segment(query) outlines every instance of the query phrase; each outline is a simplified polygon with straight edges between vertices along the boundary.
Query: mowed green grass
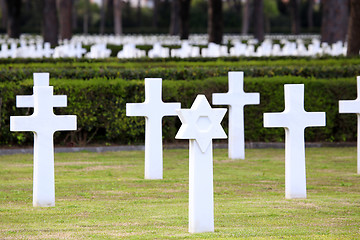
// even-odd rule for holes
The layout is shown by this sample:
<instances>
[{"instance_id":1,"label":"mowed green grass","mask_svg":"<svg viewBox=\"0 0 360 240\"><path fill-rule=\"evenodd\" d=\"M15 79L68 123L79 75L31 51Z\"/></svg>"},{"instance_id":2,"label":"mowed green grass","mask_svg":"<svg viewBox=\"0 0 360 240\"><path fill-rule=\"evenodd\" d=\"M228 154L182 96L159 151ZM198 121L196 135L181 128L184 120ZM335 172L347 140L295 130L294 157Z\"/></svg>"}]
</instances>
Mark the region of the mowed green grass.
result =
<instances>
[{"instance_id":1,"label":"mowed green grass","mask_svg":"<svg viewBox=\"0 0 360 240\"><path fill-rule=\"evenodd\" d=\"M32 203L32 155L22 155L0 156L0 239L195 239L237 239L241 238L260 239L358 239L360 235L360 175L356 175L356 148L311 148L306 150L307 188L307 199L285 200L284 187L284 149L250 149L246 151L246 160L229 160L225 149L214 149L214 191L215 213L215 233L188 234L188 150L164 150L164 180L144 180L144 151L96 153L63 153L55 155L56 206L51 208L33 208Z\"/></svg>"}]
</instances>

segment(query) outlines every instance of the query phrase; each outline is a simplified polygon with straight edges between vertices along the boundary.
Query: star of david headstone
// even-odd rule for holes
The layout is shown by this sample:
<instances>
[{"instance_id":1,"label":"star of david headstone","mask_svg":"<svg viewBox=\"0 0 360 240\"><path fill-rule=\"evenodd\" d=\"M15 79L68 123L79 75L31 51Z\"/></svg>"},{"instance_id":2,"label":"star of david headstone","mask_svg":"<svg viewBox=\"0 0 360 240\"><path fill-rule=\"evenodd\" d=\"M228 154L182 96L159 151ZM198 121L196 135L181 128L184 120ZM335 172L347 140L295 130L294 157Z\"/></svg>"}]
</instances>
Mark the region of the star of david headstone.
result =
<instances>
[{"instance_id":1,"label":"star of david headstone","mask_svg":"<svg viewBox=\"0 0 360 240\"><path fill-rule=\"evenodd\" d=\"M198 95L190 109L183 109L177 110L182 125L176 136L177 139L189 139L189 232L195 233L200 232L214 232L214 211L213 188L213 163L212 140L218 138L226 138L226 134L220 124L227 110L225 109L212 109L204 95Z\"/></svg>"}]
</instances>

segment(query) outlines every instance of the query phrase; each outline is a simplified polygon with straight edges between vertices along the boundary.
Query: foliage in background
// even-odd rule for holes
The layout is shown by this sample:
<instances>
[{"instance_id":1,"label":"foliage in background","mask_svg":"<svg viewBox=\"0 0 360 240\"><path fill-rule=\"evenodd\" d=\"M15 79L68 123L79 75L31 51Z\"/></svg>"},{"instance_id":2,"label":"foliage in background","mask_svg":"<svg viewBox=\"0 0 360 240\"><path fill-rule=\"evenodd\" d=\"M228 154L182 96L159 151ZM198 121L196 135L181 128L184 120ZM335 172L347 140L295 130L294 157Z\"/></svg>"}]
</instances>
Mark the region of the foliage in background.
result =
<instances>
[{"instance_id":1,"label":"foliage in background","mask_svg":"<svg viewBox=\"0 0 360 240\"><path fill-rule=\"evenodd\" d=\"M167 0L159 2L159 24L157 28L152 27L152 21L153 11L149 8L139 8L130 6L129 1L125 1L123 6L122 17L124 33L168 33L169 30L171 2ZM267 33L290 33L290 14L287 5L283 4L280 0L266 0L264 3L264 10L266 17L266 29ZM41 5L41 0L34 0L30 1L24 1L21 18L21 31L25 33L41 33L41 21L42 15L38 13ZM240 0L233 1L223 1L224 31L227 33L241 33L242 15ZM192 0L190 15L190 33L207 33L207 0ZM85 11L85 5L84 0L75 0L74 3L73 19L74 17L73 30L74 33L83 33L83 18ZM90 3L89 34L98 34L100 27L100 7L96 4ZM302 27L307 32L319 32L321 24L321 13L319 8L314 8L314 29L309 29L307 25L306 21L302 21ZM105 18L105 33L109 34L114 32L113 13L113 8L107 8ZM300 8L302 19L306 19L307 9L307 1L301 1ZM6 32L5 26L0 26L0 33ZM237 2L237 9L233 6Z\"/></svg>"},{"instance_id":2,"label":"foliage in background","mask_svg":"<svg viewBox=\"0 0 360 240\"><path fill-rule=\"evenodd\" d=\"M31 78L34 72L49 72L52 78L63 79L88 79L97 78L112 79L119 78L127 80L131 80L136 79L140 80L148 77L160 77L166 80L197 80L206 79L212 77L226 76L228 71L244 71L246 77L250 77L296 76L322 78L335 78L354 77L360 74L360 58L331 58L315 59L309 58L271 57L269 58L233 58L211 59L205 58L189 59L185 60L181 59L147 59L149 58L130 60L109 59L103 60L73 59L41 59L37 60L23 59L0 59L0 82L16 81L20 81Z\"/></svg>"}]
</instances>

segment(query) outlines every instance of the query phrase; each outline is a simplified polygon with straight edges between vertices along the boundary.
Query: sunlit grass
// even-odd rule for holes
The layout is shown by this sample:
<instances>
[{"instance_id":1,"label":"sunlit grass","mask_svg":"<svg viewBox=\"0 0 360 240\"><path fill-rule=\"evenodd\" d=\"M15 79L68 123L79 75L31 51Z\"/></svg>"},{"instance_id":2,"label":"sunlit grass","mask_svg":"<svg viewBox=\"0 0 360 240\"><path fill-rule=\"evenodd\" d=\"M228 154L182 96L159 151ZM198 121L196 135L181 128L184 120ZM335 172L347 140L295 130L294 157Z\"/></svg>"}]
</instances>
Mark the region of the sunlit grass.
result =
<instances>
[{"instance_id":1,"label":"sunlit grass","mask_svg":"<svg viewBox=\"0 0 360 240\"><path fill-rule=\"evenodd\" d=\"M357 239L360 233L360 176L356 174L356 148L312 148L306 150L307 189L308 199L296 200L286 200L284 190L284 149L251 149L246 151L246 160L228 160L226 150L214 150L215 233L193 234L188 233L188 150L164 150L164 180L144 180L144 153L139 151L98 153L63 153L55 155L56 206L52 208L32 208L32 155L0 156L0 239L177 239L226 238L277 239L281 238L302 239Z\"/></svg>"}]
</instances>

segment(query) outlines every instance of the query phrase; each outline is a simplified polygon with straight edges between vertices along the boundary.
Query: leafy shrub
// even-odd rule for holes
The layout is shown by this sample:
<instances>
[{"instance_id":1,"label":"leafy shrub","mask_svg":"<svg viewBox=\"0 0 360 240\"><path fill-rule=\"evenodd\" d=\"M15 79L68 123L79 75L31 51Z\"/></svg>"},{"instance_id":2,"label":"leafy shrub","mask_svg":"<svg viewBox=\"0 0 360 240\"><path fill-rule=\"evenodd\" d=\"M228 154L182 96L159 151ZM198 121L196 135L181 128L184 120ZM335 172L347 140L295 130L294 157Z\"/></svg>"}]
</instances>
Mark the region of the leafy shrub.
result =
<instances>
[{"instance_id":1,"label":"leafy shrub","mask_svg":"<svg viewBox=\"0 0 360 240\"><path fill-rule=\"evenodd\" d=\"M71 132L57 132L54 137L57 144L70 145L84 145L94 143L136 144L144 142L144 117L126 117L126 103L144 102L144 80L138 80L110 79L98 78L86 80L66 79L51 78L51 83L54 87L54 94L59 95L64 94L68 96L68 108L55 108L54 112L61 115L68 114L78 115L78 130ZM356 99L356 77L345 79L321 79L286 76L281 77L259 77L255 78L245 77L245 84L244 88L246 92L259 92L261 97L260 105L250 105L245 107L245 136L247 141L284 141L284 130L280 128L263 128L263 112L281 112L284 108L284 84L305 83L305 107L306 111L326 112L326 126L306 129L306 141L356 141L356 114L338 114L338 100L343 99ZM32 109L20 109L15 107L15 95L32 95L32 80L28 79L17 83L13 82L0 83L0 91L2 100L1 111L0 145L32 144L32 133L15 133L9 131L9 120L10 116L28 115L32 113ZM163 80L163 102L181 102L183 108L190 108L197 94L205 94L210 103L212 93L228 92L227 77L213 77L208 79L188 81L182 80L175 81ZM163 137L165 142L175 142L174 136L181 124L177 117L164 117L163 122ZM222 124L227 131L227 115Z\"/></svg>"}]
</instances>

